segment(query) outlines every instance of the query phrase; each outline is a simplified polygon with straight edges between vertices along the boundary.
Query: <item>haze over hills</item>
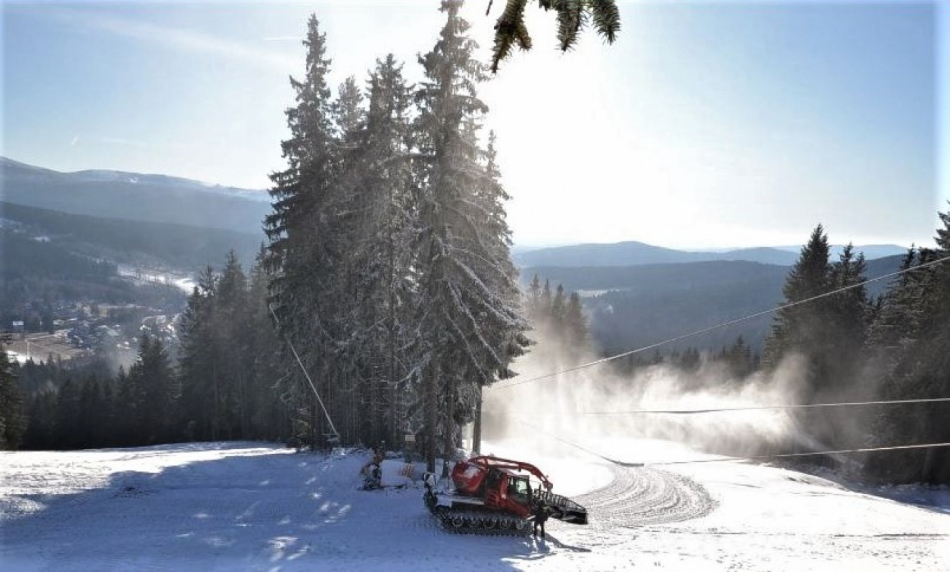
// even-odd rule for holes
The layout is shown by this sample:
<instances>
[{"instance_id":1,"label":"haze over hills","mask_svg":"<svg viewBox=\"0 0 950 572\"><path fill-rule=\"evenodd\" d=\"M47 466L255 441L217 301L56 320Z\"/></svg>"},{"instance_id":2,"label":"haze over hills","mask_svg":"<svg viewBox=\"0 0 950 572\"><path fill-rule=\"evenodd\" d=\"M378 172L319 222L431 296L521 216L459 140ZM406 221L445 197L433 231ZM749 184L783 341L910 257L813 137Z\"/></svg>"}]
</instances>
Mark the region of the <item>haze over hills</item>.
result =
<instances>
[{"instance_id":1,"label":"haze over hills","mask_svg":"<svg viewBox=\"0 0 950 572\"><path fill-rule=\"evenodd\" d=\"M655 246L635 241L627 241L611 244L584 244L529 250L516 250L514 257L515 263L524 268L537 267L595 267L718 261L744 261L789 266L797 260L801 247L761 247L734 249L725 251L684 251ZM907 248L895 245L855 246L856 252L864 252L868 260L906 253ZM832 252L833 260L840 253L842 246L835 246Z\"/></svg>"},{"instance_id":2,"label":"haze over hills","mask_svg":"<svg viewBox=\"0 0 950 572\"><path fill-rule=\"evenodd\" d=\"M783 301L782 289L790 267L744 261L719 261L589 267L552 266L522 269L521 282L525 287L536 274L543 283L548 280L553 291L560 283L567 292L580 292L588 315L593 342L605 353L615 353L641 347L774 308ZM770 314L731 327L719 329L663 348L663 352L690 347L716 349L732 344L739 335L756 351L760 351L774 317ZM893 256L868 261L865 276L869 279L885 276L898 270L903 256ZM879 296L891 285L888 279L867 285L868 296Z\"/></svg>"},{"instance_id":3,"label":"haze over hills","mask_svg":"<svg viewBox=\"0 0 950 572\"><path fill-rule=\"evenodd\" d=\"M232 248L248 268L264 237L260 226L271 205L265 192L214 186L182 178L103 170L62 173L1 158L3 192L0 218L28 227L33 235L46 233L57 246L77 255L123 263L162 267L193 272L208 264L219 266ZM723 252L675 250L632 241L611 244L583 244L533 250L515 249L513 258L522 268L522 281L525 286L535 274L553 285L582 293L596 343L606 351L630 349L773 307L782 300L781 289L790 266L798 259L800 247L790 246L735 249ZM679 345L712 348L730 344L740 333L754 349L759 349L772 320L767 316L732 329L717 331ZM868 278L896 271L905 248L892 245L856 246L868 257ZM879 295L887 285L882 282L869 287L870 295Z\"/></svg>"},{"instance_id":4,"label":"haze over hills","mask_svg":"<svg viewBox=\"0 0 950 572\"><path fill-rule=\"evenodd\" d=\"M25 164L0 156L0 186L3 190L3 200L10 203L53 210L71 214L229 230L256 235L263 239L262 221L271 209L267 192L212 185L187 179L166 176L103 170L93 170L65 173Z\"/></svg>"},{"instance_id":5,"label":"haze over hills","mask_svg":"<svg viewBox=\"0 0 950 572\"><path fill-rule=\"evenodd\" d=\"M229 250L234 250L246 268L252 264L263 239L260 235L217 228L203 228L165 223L136 221L79 215L19 205L0 201L0 218L9 226L26 231L27 236L43 236L43 240L69 252L90 258L128 265L196 272L208 265L220 266Z\"/></svg>"}]
</instances>

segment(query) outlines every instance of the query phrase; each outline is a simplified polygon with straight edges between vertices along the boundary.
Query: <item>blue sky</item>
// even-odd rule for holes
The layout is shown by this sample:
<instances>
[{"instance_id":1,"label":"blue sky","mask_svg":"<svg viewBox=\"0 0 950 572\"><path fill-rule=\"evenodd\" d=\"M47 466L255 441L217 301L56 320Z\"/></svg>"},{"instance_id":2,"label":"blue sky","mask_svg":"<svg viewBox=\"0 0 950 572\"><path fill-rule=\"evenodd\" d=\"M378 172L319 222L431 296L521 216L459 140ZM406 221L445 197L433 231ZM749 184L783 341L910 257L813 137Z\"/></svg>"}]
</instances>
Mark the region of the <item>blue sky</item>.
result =
<instances>
[{"instance_id":1,"label":"blue sky","mask_svg":"<svg viewBox=\"0 0 950 572\"><path fill-rule=\"evenodd\" d=\"M492 109L487 124L498 132L504 181L511 196L509 219L519 245L640 240L665 246L699 248L802 243L816 223L824 223L833 242L931 244L937 209L946 210L950 191L937 179L949 156L938 139L947 129L945 76L937 75L949 49L947 7L928 2L654 2L621 2L623 31L617 44L608 48L592 33L569 55L554 51L552 18L533 8L529 21L537 49L514 57L481 92ZM442 22L436 1L334 1L300 2L111 2L3 3L3 156L64 171L97 168L160 173L253 188L267 187L267 174L282 166L279 143L286 135L283 111L293 100L287 77L302 70L304 52L299 42L309 14L315 12L327 33L335 85L352 73L362 81L375 58L391 51L406 63L406 75L419 79L415 55L432 47ZM468 2L473 35L488 52L493 18L483 16L487 1Z\"/></svg>"}]
</instances>

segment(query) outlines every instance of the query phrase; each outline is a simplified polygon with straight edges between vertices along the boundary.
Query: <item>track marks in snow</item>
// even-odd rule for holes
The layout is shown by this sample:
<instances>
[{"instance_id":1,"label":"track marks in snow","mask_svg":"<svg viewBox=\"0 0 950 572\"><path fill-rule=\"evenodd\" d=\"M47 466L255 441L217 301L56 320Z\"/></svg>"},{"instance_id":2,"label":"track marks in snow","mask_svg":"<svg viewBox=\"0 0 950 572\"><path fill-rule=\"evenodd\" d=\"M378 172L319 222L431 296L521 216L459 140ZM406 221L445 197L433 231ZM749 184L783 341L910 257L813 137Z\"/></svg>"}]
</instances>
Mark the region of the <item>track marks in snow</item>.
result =
<instances>
[{"instance_id":1,"label":"track marks in snow","mask_svg":"<svg viewBox=\"0 0 950 572\"><path fill-rule=\"evenodd\" d=\"M682 475L651 468L628 468L615 466L610 468L615 479L608 485L576 499L589 510L591 526L596 528L637 527L686 521L706 516L718 505L702 485Z\"/></svg>"}]
</instances>

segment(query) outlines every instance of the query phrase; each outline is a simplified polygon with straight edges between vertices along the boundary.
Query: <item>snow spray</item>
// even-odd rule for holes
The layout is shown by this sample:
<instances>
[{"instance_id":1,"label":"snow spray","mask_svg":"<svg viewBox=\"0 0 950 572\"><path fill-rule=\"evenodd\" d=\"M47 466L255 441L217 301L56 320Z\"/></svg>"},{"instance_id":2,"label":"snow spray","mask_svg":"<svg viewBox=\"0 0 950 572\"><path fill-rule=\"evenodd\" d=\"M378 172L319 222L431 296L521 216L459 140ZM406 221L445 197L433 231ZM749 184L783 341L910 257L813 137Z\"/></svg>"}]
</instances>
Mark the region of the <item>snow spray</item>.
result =
<instances>
[{"instance_id":1,"label":"snow spray","mask_svg":"<svg viewBox=\"0 0 950 572\"><path fill-rule=\"evenodd\" d=\"M483 419L485 439L491 441L523 441L547 455L576 455L577 451L568 449L574 445L593 450L606 451L616 439L646 439L677 442L700 452L739 456L775 453L794 445L811 444L804 431L800 430L790 409L769 409L682 414L643 413L644 410L701 410L772 406L798 403L804 384L807 362L802 356L793 355L786 358L770 373L757 372L744 379L735 379L724 364L703 357L698 367L688 372L666 364L648 366L626 376L618 374L612 364L602 364L507 388L503 382L486 392ZM556 337L535 332L538 343L531 352L513 364L521 380L570 368L597 359L592 353L561 347Z\"/></svg>"}]
</instances>

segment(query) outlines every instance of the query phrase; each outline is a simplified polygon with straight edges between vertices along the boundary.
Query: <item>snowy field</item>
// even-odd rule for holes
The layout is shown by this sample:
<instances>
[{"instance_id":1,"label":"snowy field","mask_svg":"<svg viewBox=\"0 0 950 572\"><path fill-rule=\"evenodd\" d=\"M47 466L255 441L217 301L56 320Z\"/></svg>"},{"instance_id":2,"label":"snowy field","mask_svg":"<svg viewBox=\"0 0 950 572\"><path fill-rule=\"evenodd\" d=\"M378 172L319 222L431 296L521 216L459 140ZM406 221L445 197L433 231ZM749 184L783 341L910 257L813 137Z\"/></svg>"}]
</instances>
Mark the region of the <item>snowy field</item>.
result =
<instances>
[{"instance_id":1,"label":"snowy field","mask_svg":"<svg viewBox=\"0 0 950 572\"><path fill-rule=\"evenodd\" d=\"M624 468L587 456L570 459L499 444L485 450L535 463L549 474L556 491L572 496L590 509L591 524L583 527L549 520L547 542L528 538L453 535L440 530L424 508L419 487L360 492L359 468L369 459L365 453L325 457L254 443L218 443L60 453L44 452L0 453L0 570L398 570L454 572L465 570L760 570L767 571L845 570L950 571L950 508L926 508L848 490L833 482L795 472L750 464L716 463ZM681 458L683 452L671 444L628 442L611 444L611 451L623 451L629 458L661 460L665 454ZM893 490L896 497L913 501L918 496L947 499L945 492L905 489ZM399 484L398 462L384 465L384 480Z\"/></svg>"}]
</instances>

